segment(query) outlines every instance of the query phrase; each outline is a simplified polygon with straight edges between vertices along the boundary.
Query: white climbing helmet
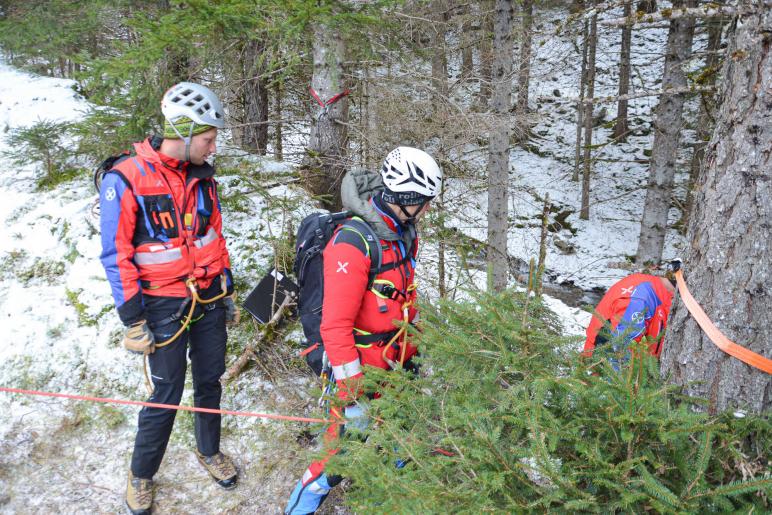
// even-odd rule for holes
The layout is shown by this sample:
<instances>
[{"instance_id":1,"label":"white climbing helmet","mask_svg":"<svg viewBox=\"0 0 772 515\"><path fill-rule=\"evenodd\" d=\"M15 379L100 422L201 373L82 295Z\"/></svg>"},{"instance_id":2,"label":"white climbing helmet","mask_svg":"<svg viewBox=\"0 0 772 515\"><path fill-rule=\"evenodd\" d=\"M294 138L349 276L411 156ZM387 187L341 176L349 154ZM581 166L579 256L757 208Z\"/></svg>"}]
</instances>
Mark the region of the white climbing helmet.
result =
<instances>
[{"instance_id":1,"label":"white climbing helmet","mask_svg":"<svg viewBox=\"0 0 772 515\"><path fill-rule=\"evenodd\" d=\"M164 94L161 105L161 109L164 116L172 125L181 117L187 117L197 124L215 127L222 129L224 125L224 111L221 103L215 94L208 87L189 82L182 82L173 86Z\"/></svg>"},{"instance_id":2,"label":"white climbing helmet","mask_svg":"<svg viewBox=\"0 0 772 515\"><path fill-rule=\"evenodd\" d=\"M402 201L396 203L407 205L418 204L431 199L439 195L442 184L442 171L434 159L424 151L410 147L398 147L390 152L385 159L382 166L381 173L386 190ZM409 200L415 196L415 201Z\"/></svg>"}]
</instances>

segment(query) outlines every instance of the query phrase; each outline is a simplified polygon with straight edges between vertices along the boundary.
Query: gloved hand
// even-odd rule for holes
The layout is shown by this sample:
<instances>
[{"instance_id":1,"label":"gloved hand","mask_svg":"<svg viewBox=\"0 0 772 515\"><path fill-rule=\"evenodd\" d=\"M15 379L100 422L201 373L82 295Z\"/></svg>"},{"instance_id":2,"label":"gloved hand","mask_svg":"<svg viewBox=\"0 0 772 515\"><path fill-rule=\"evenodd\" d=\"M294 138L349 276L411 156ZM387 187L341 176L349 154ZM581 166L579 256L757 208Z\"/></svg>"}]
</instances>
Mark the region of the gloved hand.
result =
<instances>
[{"instance_id":1,"label":"gloved hand","mask_svg":"<svg viewBox=\"0 0 772 515\"><path fill-rule=\"evenodd\" d=\"M155 338L145 319L130 325L126 331L123 342L125 348L133 353L146 355L155 352Z\"/></svg>"},{"instance_id":2,"label":"gloved hand","mask_svg":"<svg viewBox=\"0 0 772 515\"><path fill-rule=\"evenodd\" d=\"M236 292L224 298L224 304L226 311L226 323L229 325L237 325L240 320L240 309L235 302L236 298Z\"/></svg>"}]
</instances>

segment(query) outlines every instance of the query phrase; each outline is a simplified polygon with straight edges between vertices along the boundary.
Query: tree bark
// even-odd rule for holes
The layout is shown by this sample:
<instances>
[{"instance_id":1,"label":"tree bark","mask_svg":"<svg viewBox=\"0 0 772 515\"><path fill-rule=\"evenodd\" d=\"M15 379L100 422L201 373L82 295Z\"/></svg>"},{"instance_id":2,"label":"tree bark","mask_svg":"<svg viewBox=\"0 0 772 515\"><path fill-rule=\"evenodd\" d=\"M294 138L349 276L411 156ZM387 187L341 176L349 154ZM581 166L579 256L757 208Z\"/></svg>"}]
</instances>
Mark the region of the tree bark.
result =
<instances>
[{"instance_id":1,"label":"tree bark","mask_svg":"<svg viewBox=\"0 0 772 515\"><path fill-rule=\"evenodd\" d=\"M493 6L493 0L485 0L481 6L482 11L481 24L481 33L479 47L479 84L478 102L483 110L487 107L491 96L492 86L493 38L493 19L494 15L490 12Z\"/></svg>"},{"instance_id":2,"label":"tree bark","mask_svg":"<svg viewBox=\"0 0 772 515\"><path fill-rule=\"evenodd\" d=\"M772 43L772 9L761 10L739 18L723 69L723 94L716 127L706 152L706 159L698 180L695 207L688 229L689 246L686 256L686 276L691 292L721 331L733 341L763 356L772 357L772 212L772 108L772 59L769 54ZM675 384L682 385L687 395L708 398L708 412L716 413L727 408L738 407L760 413L772 409L772 376L755 369L719 350L690 317L681 303L676 303L662 357L662 374Z\"/></svg>"},{"instance_id":3,"label":"tree bark","mask_svg":"<svg viewBox=\"0 0 772 515\"><path fill-rule=\"evenodd\" d=\"M517 111L520 116L524 116L527 112L528 106L531 62L532 44L533 6L533 0L523 0L522 6L521 45L520 59L518 75L518 86Z\"/></svg>"},{"instance_id":4,"label":"tree bark","mask_svg":"<svg viewBox=\"0 0 772 515\"><path fill-rule=\"evenodd\" d=\"M306 156L302 164L301 169L307 186L313 194L321 196L324 206L332 210L337 210L341 208L340 185L346 170L346 159L348 152L348 97L344 96L335 102L324 107L318 106L312 123ZM312 87L322 101L326 102L336 95L344 91L343 64L345 56L345 47L339 32L334 28L316 24L314 31L313 70Z\"/></svg>"},{"instance_id":5,"label":"tree bark","mask_svg":"<svg viewBox=\"0 0 772 515\"><path fill-rule=\"evenodd\" d=\"M641 12L648 14L655 12L657 8L656 0L641 0L637 2L636 11Z\"/></svg>"},{"instance_id":6,"label":"tree bark","mask_svg":"<svg viewBox=\"0 0 772 515\"><path fill-rule=\"evenodd\" d=\"M693 188L704 161L705 149L711 136L715 121L712 114L715 109L715 95L711 93L702 93L700 100L700 105L696 128L697 144L694 149L691 163L689 183L686 202L682 219L683 228L685 232L694 201L694 195ZM707 53L704 70L701 74L705 79L698 81L701 85L714 86L721 58L718 52L720 48L723 25L723 19L712 19L708 22L708 36Z\"/></svg>"},{"instance_id":7,"label":"tree bark","mask_svg":"<svg viewBox=\"0 0 772 515\"><path fill-rule=\"evenodd\" d=\"M474 36L472 20L473 13L472 12L473 6L467 5L462 7L462 11L461 15L463 19L461 26L461 78L466 79L472 76L474 72L473 53L473 46Z\"/></svg>"},{"instance_id":8,"label":"tree bark","mask_svg":"<svg viewBox=\"0 0 772 515\"><path fill-rule=\"evenodd\" d=\"M432 78L435 118L439 120L444 119L443 111L446 105L449 91L448 84L448 68L446 44L446 38L448 15L446 0L434 0L432 7L434 21L432 39L433 52L432 57ZM437 232L439 236L438 241L438 291L441 298L446 297L446 249L444 215L445 207L443 186L441 193L436 204L438 223ZM443 139L439 137L440 145L434 157L439 160L444 160L444 149L442 143Z\"/></svg>"},{"instance_id":9,"label":"tree bark","mask_svg":"<svg viewBox=\"0 0 772 515\"><path fill-rule=\"evenodd\" d=\"M584 148L583 167L582 188L580 218L585 220L589 220L590 181L591 168L592 122L592 113L593 105L585 102L584 107L583 121L584 125ZM594 94L595 71L596 65L597 29L597 13L594 12L590 25L587 73L587 97L593 98Z\"/></svg>"},{"instance_id":10,"label":"tree bark","mask_svg":"<svg viewBox=\"0 0 772 515\"><path fill-rule=\"evenodd\" d=\"M508 277L508 258L507 241L508 219L508 186L510 131L509 113L511 106L511 82L513 59L512 31L514 8L512 0L496 0L494 23L494 54L493 81L495 89L491 104L493 113L493 122L489 138L488 173L488 250L487 254L488 266L489 288L495 291L501 291L506 288Z\"/></svg>"},{"instance_id":11,"label":"tree bark","mask_svg":"<svg viewBox=\"0 0 772 515\"><path fill-rule=\"evenodd\" d=\"M283 86L281 80L276 80L274 84L274 92L275 114L277 122L274 125L274 158L278 161L283 161L283 124L281 120L283 119Z\"/></svg>"},{"instance_id":12,"label":"tree bark","mask_svg":"<svg viewBox=\"0 0 772 515\"><path fill-rule=\"evenodd\" d=\"M637 264L657 263L661 260L668 220L679 145L679 137L683 127L682 113L687 94L665 95L661 97L655 113L654 136L649 172L649 176L637 252ZM686 76L682 67L691 54L692 43L695 23L693 18L684 18L670 21L662 85L664 90L686 86ZM692 7L696 0L687 0L686 2L674 3L674 7Z\"/></svg>"},{"instance_id":13,"label":"tree bark","mask_svg":"<svg viewBox=\"0 0 772 515\"><path fill-rule=\"evenodd\" d=\"M243 60L244 85L242 89L242 104L244 108L244 126L241 131L241 137L240 146L247 151L265 155L268 141L269 87L264 77L266 69L265 62L265 41L252 39L247 42L244 49Z\"/></svg>"},{"instance_id":14,"label":"tree bark","mask_svg":"<svg viewBox=\"0 0 772 515\"><path fill-rule=\"evenodd\" d=\"M579 170L581 166L582 152L582 141L583 119L585 108L584 102L585 98L587 73L587 54L589 38L589 22L586 18L584 21L582 35L582 59L580 79L580 91L579 98L577 102L577 114L576 137L575 154L574 169L572 177L572 181L579 182Z\"/></svg>"},{"instance_id":15,"label":"tree bark","mask_svg":"<svg viewBox=\"0 0 772 515\"><path fill-rule=\"evenodd\" d=\"M631 67L630 62L632 31L632 25L626 25L622 29L620 56L619 86L618 91L619 96L616 121L613 132L613 137L618 141L626 141L628 130L628 101L623 97L629 93L630 71ZM626 18L631 16L632 10L632 0L626 0L624 4L624 15Z\"/></svg>"}]
</instances>

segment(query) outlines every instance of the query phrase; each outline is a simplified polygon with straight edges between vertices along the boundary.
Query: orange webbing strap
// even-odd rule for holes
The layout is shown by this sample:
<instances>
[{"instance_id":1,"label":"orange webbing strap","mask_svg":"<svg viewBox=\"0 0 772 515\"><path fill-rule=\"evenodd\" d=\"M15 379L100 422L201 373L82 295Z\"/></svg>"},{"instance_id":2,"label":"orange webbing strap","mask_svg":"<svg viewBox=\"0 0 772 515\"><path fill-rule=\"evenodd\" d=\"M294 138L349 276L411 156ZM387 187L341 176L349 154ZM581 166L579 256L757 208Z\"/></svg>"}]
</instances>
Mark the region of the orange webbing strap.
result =
<instances>
[{"instance_id":1,"label":"orange webbing strap","mask_svg":"<svg viewBox=\"0 0 772 515\"><path fill-rule=\"evenodd\" d=\"M766 358L729 340L712 322L688 290L681 270L677 270L675 275L681 297L688 310L692 316L707 335L719 349L751 366L772 375L772 360Z\"/></svg>"},{"instance_id":2,"label":"orange webbing strap","mask_svg":"<svg viewBox=\"0 0 772 515\"><path fill-rule=\"evenodd\" d=\"M0 392L38 396L62 398L80 401L137 406L215 414L262 418L265 419L302 422L315 423L327 423L334 422L335 420L307 417L260 413L207 408L138 401L109 398L105 398L62 393L20 389L5 387L0 387Z\"/></svg>"}]
</instances>

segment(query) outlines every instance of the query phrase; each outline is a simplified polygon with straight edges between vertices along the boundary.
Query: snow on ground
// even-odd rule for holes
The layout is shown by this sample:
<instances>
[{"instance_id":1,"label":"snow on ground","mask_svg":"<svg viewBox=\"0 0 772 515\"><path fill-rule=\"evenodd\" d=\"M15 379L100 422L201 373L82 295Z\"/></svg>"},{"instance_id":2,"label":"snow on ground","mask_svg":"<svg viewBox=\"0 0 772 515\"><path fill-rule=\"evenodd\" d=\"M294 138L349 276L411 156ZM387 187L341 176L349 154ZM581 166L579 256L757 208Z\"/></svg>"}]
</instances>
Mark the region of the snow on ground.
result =
<instances>
[{"instance_id":1,"label":"snow on ground","mask_svg":"<svg viewBox=\"0 0 772 515\"><path fill-rule=\"evenodd\" d=\"M538 257L543 199L548 192L553 206L550 222L560 213L567 214L563 229L549 233L546 265L556 283L571 283L584 289L609 286L631 272L617 266L636 254L648 172L648 154L653 142L652 115L659 99L655 96L630 100L628 109L631 133L626 143L602 145L610 141L617 103L595 105L595 112L604 124L593 128L593 144L601 146L593 151L589 221L580 220L581 182L572 182L576 132L575 103L578 96L581 65L581 36L575 40L554 34L555 25L564 22L550 13L540 16L536 26L530 93L531 116L535 123L529 149L514 145L510 157L510 207L509 254L527 263L531 257ZM633 30L631 93L658 89L664 61L662 55L668 29L657 27ZM595 97L617 95L620 30L599 25ZM450 223L465 233L483 241L487 238L486 219L487 196L484 189L477 195L466 193L474 189L467 182L454 186L457 198L469 204L462 219ZM487 148L465 149L464 160L484 178ZM684 244L684 238L673 229L667 233L664 258L675 257ZM684 201L689 156L685 151L680 157L681 173L676 176L676 194ZM694 132L687 123L682 133L686 143L693 140ZM669 223L677 221L681 211L671 208ZM704 39L697 39L695 50L704 47ZM696 102L689 101L686 111L693 110Z\"/></svg>"},{"instance_id":2,"label":"snow on ground","mask_svg":"<svg viewBox=\"0 0 772 515\"><path fill-rule=\"evenodd\" d=\"M59 186L54 192L35 191L35 167L0 170L0 335L0 385L128 399L146 398L140 359L121 349L122 327L114 311L109 287L98 259L101 248L97 218L92 214L97 197L88 177ZM136 426L136 408L77 403L55 399L2 395L0 401L0 509L1 513L122 512L126 474ZM295 480L306 465L302 444L296 439L306 426L226 417L223 428L223 449L234 457L242 473L242 486L227 495L213 483L193 457L192 416L180 414L159 475L156 505L158 513L194 513L279 511ZM33 76L0 63L0 127L5 131L45 120L77 120L88 105L72 90L73 81ZM273 251L266 239L282 232L281 217L266 212L266 198L248 194L242 201L242 209L225 212L226 233L234 263L234 273L247 285L258 279L242 272L250 262L267 263ZM245 373L225 389L223 406L230 409L309 416L309 380L301 375L295 380L280 379L273 384L261 380L253 373ZM259 159L254 168L266 174L287 172L287 165ZM269 194L274 198L297 198L297 192L274 187ZM238 189L232 178L224 177L222 187ZM182 403L191 403L190 384ZM0 152L8 147L0 139ZM235 334L242 342L248 336Z\"/></svg>"},{"instance_id":3,"label":"snow on ground","mask_svg":"<svg viewBox=\"0 0 772 515\"><path fill-rule=\"evenodd\" d=\"M59 186L55 193L36 191L33 167L0 170L0 332L0 383L4 385L137 399L145 397L140 361L120 348L121 329L99 259L98 221L92 211L97 197L87 177ZM612 266L635 253L646 178L645 152L652 144L650 114L657 101L653 96L630 102L633 134L626 144L604 146L596 151L590 221L578 220L580 185L571 181L575 130L573 98L577 96L579 57L572 41L553 35L553 21L546 17L535 41L531 95L536 149L515 148L511 155L510 253L525 261L537 255L543 195L548 193L558 212L567 212L565 229L550 233L547 266L556 279L585 287L607 286L627 273ZM135 429L136 408L108 407L0 394L0 408L6 415L0 419L0 512L114 512L122 509L125 476ZM157 512L181 513L278 511L294 481L304 467L302 427L248 419L224 418L223 448L235 457L242 472L242 486L225 494L209 481L192 456L192 418L184 412L178 420L166 458L158 475ZM225 229L236 277L246 291L271 264L272 242L287 228L287 217L296 221L314 208L292 187L280 186L257 192L241 176L220 176L221 191L248 192L224 208ZM4 132L42 120L77 120L88 105L72 89L73 81L39 77L18 71L0 62L0 129ZM250 371L239 377L224 393L224 408L310 415L308 379L265 381ZM651 57L661 53L666 31L656 28L633 32L633 90L655 88L663 61ZM469 194L468 184L450 183L449 196L464 196L466 217L448 223L480 241L485 239L485 193ZM615 95L618 52L618 36L600 38L596 95ZM547 305L561 317L567 334L582 335L590 314L546 295ZM257 157L249 159L260 178L288 173L288 165ZM462 289L485 286L485 270L471 270L451 279ZM422 252L423 273L435 280L437 249L427 244ZM673 256L684 240L674 232L668 234L666 256ZM485 149L470 153L468 159L479 169L484 170ZM594 144L608 141L610 128L595 128ZM284 208L268 207L267 196L285 201ZM576 249L572 252L560 251L558 239ZM608 105L606 120L612 120L616 105ZM458 264L458 256L450 255L451 269ZM234 339L249 337L237 331ZM0 137L0 151L8 148ZM624 159L622 167L610 161ZM190 402L190 391L182 402Z\"/></svg>"}]
</instances>

